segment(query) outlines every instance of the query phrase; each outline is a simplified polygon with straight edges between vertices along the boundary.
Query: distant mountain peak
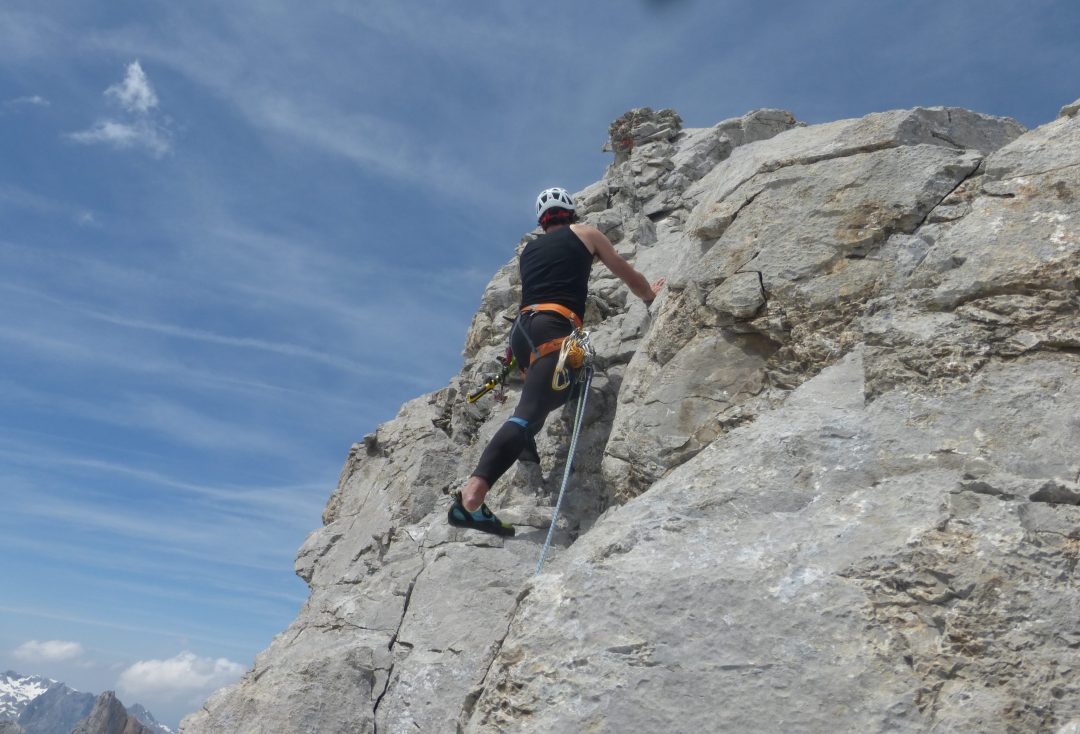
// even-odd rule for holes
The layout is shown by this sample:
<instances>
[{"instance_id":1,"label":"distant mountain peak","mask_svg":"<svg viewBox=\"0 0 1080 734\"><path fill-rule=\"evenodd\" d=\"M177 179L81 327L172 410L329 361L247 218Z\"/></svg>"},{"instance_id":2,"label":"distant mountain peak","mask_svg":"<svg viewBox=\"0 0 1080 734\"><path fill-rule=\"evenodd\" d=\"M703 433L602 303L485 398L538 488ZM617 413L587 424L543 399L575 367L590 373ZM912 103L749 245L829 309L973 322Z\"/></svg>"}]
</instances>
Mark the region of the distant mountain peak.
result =
<instances>
[{"instance_id":1,"label":"distant mountain peak","mask_svg":"<svg viewBox=\"0 0 1080 734\"><path fill-rule=\"evenodd\" d=\"M58 684L56 681L39 676L24 676L14 671L9 670L0 675L0 720L7 719L16 719L30 702Z\"/></svg>"},{"instance_id":2,"label":"distant mountain peak","mask_svg":"<svg viewBox=\"0 0 1080 734\"><path fill-rule=\"evenodd\" d=\"M40 676L26 676L10 670L0 674L0 724L18 724L19 728L0 729L0 734L12 731L28 734L68 734L78 725L82 725L93 714L98 703L105 707L95 721L108 723L117 717L112 701L119 703L112 692L107 692L111 698L102 699L89 693L82 693L61 682ZM129 709L124 711L122 731L126 734L173 734L172 730L157 721L153 715L141 705L135 704ZM84 730L96 734L107 730L98 728Z\"/></svg>"},{"instance_id":3,"label":"distant mountain peak","mask_svg":"<svg viewBox=\"0 0 1080 734\"><path fill-rule=\"evenodd\" d=\"M154 734L154 730L147 727L137 720L116 697L114 692L106 691L98 697L89 715L84 719L72 730L71 734Z\"/></svg>"}]
</instances>

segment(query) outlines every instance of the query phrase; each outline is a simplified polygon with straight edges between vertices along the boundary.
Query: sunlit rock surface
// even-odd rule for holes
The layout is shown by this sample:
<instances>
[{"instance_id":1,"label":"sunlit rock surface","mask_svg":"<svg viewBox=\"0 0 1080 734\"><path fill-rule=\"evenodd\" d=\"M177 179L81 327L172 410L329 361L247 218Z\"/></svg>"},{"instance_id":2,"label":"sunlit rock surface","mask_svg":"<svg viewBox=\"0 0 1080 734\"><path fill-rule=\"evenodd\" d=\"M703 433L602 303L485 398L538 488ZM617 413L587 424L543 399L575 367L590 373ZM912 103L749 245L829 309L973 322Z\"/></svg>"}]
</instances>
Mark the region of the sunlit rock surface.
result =
<instances>
[{"instance_id":1,"label":"sunlit rock surface","mask_svg":"<svg viewBox=\"0 0 1080 734\"><path fill-rule=\"evenodd\" d=\"M511 412L520 383L510 385L510 401L466 404L463 397L495 369L519 292L514 260L493 276L466 338L464 370L444 389L408 402L397 417L353 447L319 528L300 549L295 570L312 587L309 602L239 684L219 692L182 724L182 732L705 732L1077 732L1080 728L1080 603L1076 580L1080 533L1080 121L1068 105L1057 120L1027 133L1014 121L946 107L889 112L807 127L782 110L762 110L703 129L688 129L673 111L633 110L612 124L608 146L616 158L602 178L577 195L581 210L650 280L666 274L670 285L649 311L600 265L594 271L586 320L600 355L571 485L543 574L532 577L557 495L569 441L569 415L553 415L538 439L541 465L517 464L488 499L520 532L508 541L446 526L447 493L467 478L486 442Z\"/></svg>"}]
</instances>

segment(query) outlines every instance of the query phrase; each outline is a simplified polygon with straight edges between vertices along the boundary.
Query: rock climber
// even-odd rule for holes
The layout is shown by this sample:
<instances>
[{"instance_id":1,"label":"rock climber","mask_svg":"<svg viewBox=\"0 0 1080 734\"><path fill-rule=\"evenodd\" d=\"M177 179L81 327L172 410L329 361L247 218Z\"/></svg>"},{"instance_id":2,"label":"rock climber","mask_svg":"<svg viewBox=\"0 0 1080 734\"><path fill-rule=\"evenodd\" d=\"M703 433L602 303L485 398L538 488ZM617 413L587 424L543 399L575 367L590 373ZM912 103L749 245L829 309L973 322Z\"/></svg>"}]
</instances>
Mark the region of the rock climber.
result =
<instances>
[{"instance_id":1,"label":"rock climber","mask_svg":"<svg viewBox=\"0 0 1080 734\"><path fill-rule=\"evenodd\" d=\"M513 416L497 431L482 454L474 472L459 492L455 492L447 520L451 525L506 536L515 535L514 526L500 520L484 503L485 494L519 457L537 461L534 439L551 411L566 403L571 390L556 391L552 386L561 340L582 325L591 266L596 257L649 306L667 281L663 277L652 283L617 253L608 238L594 226L578 223L574 199L566 190L556 187L543 190L536 199L536 214L544 233L527 244L519 258L522 293L520 313L511 331L510 347L518 365L525 371L524 387Z\"/></svg>"}]
</instances>

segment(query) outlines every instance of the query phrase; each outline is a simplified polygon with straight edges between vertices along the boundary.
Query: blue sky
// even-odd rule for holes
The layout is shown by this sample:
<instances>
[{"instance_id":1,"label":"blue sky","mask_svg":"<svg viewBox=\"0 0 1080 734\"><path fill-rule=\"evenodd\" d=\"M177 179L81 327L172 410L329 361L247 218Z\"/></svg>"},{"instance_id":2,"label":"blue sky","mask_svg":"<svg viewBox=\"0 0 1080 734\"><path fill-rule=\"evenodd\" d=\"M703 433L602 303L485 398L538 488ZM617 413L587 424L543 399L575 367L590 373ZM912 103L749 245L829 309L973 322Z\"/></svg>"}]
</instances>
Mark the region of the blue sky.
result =
<instances>
[{"instance_id":1,"label":"blue sky","mask_svg":"<svg viewBox=\"0 0 1080 734\"><path fill-rule=\"evenodd\" d=\"M918 105L953 105L1016 118L1032 128L1080 96L1079 6L1070 2L734 2L679 0L471 4L438 0L423 3L109 0L6 0L0 7L0 619L0 667L59 678L87 691L117 688L123 701L141 701L172 725L213 687L233 678L291 620L307 593L291 570L295 551L319 519L350 445L394 415L404 400L441 387L460 368L463 337L486 282L532 225L532 199L546 185L579 189L601 177L610 157L599 152L609 123L632 106L675 107L688 126L705 126L759 107L780 107L811 123Z\"/></svg>"}]
</instances>

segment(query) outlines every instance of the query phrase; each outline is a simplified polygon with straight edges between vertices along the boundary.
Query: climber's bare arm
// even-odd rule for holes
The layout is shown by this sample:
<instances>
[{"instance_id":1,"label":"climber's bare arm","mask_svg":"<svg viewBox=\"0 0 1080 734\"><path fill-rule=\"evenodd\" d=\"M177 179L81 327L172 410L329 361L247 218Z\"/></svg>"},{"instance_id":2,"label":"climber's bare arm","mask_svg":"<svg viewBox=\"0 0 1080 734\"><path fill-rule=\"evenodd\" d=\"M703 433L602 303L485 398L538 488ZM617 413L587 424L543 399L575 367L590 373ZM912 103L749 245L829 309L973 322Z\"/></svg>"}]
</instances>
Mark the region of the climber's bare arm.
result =
<instances>
[{"instance_id":1,"label":"climber's bare arm","mask_svg":"<svg viewBox=\"0 0 1080 734\"><path fill-rule=\"evenodd\" d=\"M572 224L571 228L585 244L588 249L618 277L625 282L632 292L647 304L651 303L665 283L667 278L661 278L652 284L621 256L617 253L609 239L594 226L583 224Z\"/></svg>"}]
</instances>

